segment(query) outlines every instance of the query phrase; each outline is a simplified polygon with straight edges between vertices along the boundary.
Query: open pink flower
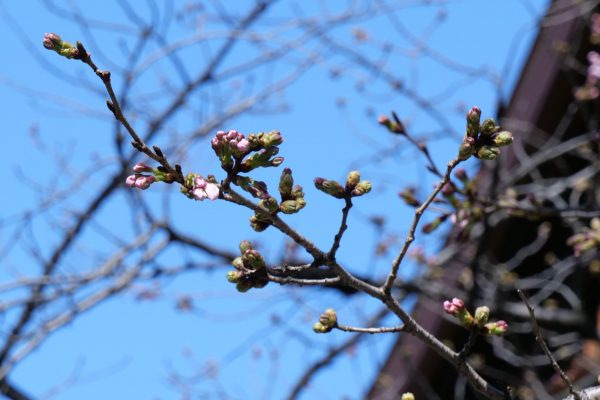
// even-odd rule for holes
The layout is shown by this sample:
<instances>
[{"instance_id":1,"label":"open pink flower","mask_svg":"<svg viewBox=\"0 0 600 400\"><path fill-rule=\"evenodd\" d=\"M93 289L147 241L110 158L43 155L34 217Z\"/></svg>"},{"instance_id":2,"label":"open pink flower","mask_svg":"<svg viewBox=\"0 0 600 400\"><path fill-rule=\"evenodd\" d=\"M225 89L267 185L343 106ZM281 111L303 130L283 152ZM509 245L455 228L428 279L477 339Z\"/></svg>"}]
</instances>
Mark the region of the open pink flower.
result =
<instances>
[{"instance_id":1,"label":"open pink flower","mask_svg":"<svg viewBox=\"0 0 600 400\"><path fill-rule=\"evenodd\" d=\"M202 201L207 198L210 200L216 200L219 196L219 188L216 184L208 182L203 178L201 176L197 176L194 180L194 188L192 192L196 200Z\"/></svg>"}]
</instances>

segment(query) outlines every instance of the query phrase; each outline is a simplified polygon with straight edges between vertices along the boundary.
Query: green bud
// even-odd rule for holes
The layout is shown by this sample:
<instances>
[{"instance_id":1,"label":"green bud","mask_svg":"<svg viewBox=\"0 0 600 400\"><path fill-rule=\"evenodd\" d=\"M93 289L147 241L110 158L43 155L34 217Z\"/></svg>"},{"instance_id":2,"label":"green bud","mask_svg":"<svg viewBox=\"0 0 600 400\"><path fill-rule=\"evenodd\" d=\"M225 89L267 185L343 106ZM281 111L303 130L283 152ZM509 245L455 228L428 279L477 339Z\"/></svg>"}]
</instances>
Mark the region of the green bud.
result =
<instances>
[{"instance_id":1,"label":"green bud","mask_svg":"<svg viewBox=\"0 0 600 400\"><path fill-rule=\"evenodd\" d=\"M414 188L408 188L398 193L400 197L407 205L409 205L414 207L418 207L421 203L416 199L415 195L415 191Z\"/></svg>"},{"instance_id":2,"label":"green bud","mask_svg":"<svg viewBox=\"0 0 600 400\"><path fill-rule=\"evenodd\" d=\"M475 309L475 320L476 324L480 327L482 327L487 323L489 318L490 310L487 306L482 306Z\"/></svg>"},{"instance_id":3,"label":"green bud","mask_svg":"<svg viewBox=\"0 0 600 400\"><path fill-rule=\"evenodd\" d=\"M474 147L475 140L471 137L465 137L459 148L458 157L459 159L464 161L465 160L469 158L474 152L475 146Z\"/></svg>"},{"instance_id":4,"label":"green bud","mask_svg":"<svg viewBox=\"0 0 600 400\"><path fill-rule=\"evenodd\" d=\"M279 131L274 130L268 133L263 133L259 134L260 141L263 147L271 147L280 145L283 141L283 137L281 135Z\"/></svg>"},{"instance_id":5,"label":"green bud","mask_svg":"<svg viewBox=\"0 0 600 400\"><path fill-rule=\"evenodd\" d=\"M244 274L240 271L236 271L238 270L234 271L228 271L226 276L228 281L232 283L238 283L242 277L243 275Z\"/></svg>"},{"instance_id":6,"label":"green bud","mask_svg":"<svg viewBox=\"0 0 600 400\"><path fill-rule=\"evenodd\" d=\"M466 116L467 122L467 131L466 133L468 137L476 137L479 131L480 126L479 126L481 111L478 107L474 106L468 111Z\"/></svg>"},{"instance_id":7,"label":"green bud","mask_svg":"<svg viewBox=\"0 0 600 400\"><path fill-rule=\"evenodd\" d=\"M364 181L360 181L352 191L352 196L356 197L361 196L370 192L372 188L370 181L366 180L362 180Z\"/></svg>"},{"instance_id":8,"label":"green bud","mask_svg":"<svg viewBox=\"0 0 600 400\"><path fill-rule=\"evenodd\" d=\"M284 170L282 171L279 183L279 190L282 200L284 201L292 198L291 194L294 182L292 175L292 172L290 168L284 168Z\"/></svg>"},{"instance_id":9,"label":"green bud","mask_svg":"<svg viewBox=\"0 0 600 400\"><path fill-rule=\"evenodd\" d=\"M302 186L298 185L295 185L292 189L291 194L291 198L294 199L298 200L299 199L303 199L305 194L304 194Z\"/></svg>"},{"instance_id":10,"label":"green bud","mask_svg":"<svg viewBox=\"0 0 600 400\"><path fill-rule=\"evenodd\" d=\"M271 225L267 222L260 220L258 216L254 215L250 217L250 224L253 230L257 232L261 232L265 230Z\"/></svg>"},{"instance_id":11,"label":"green bud","mask_svg":"<svg viewBox=\"0 0 600 400\"><path fill-rule=\"evenodd\" d=\"M348 175L346 181L346 190L350 191L354 189L359 182L360 180L360 175L359 171L351 171Z\"/></svg>"},{"instance_id":12,"label":"green bud","mask_svg":"<svg viewBox=\"0 0 600 400\"><path fill-rule=\"evenodd\" d=\"M490 118L486 118L482 123L480 128L481 134L487 137L491 136L497 129L497 127L494 119Z\"/></svg>"},{"instance_id":13,"label":"green bud","mask_svg":"<svg viewBox=\"0 0 600 400\"><path fill-rule=\"evenodd\" d=\"M242 271L246 269L243 262L242 257L237 257L232 260L232 265L238 270Z\"/></svg>"},{"instance_id":14,"label":"green bud","mask_svg":"<svg viewBox=\"0 0 600 400\"><path fill-rule=\"evenodd\" d=\"M245 159L242 163L240 167L240 172L248 172L256 168L261 167L265 167L276 166L280 165L283 161L283 157L276 157L272 159L270 158L275 155L280 151L277 147L270 147L253 154Z\"/></svg>"},{"instance_id":15,"label":"green bud","mask_svg":"<svg viewBox=\"0 0 600 400\"><path fill-rule=\"evenodd\" d=\"M344 189L341 184L337 182L332 180L328 180L321 178L315 178L314 183L316 188L334 197L339 198L344 198L345 194Z\"/></svg>"},{"instance_id":16,"label":"green bud","mask_svg":"<svg viewBox=\"0 0 600 400\"><path fill-rule=\"evenodd\" d=\"M277 201L274 197L269 196L265 199L260 200L258 204L260 206L264 208L270 212L270 213L274 213L278 211L279 209L279 205Z\"/></svg>"},{"instance_id":17,"label":"green bud","mask_svg":"<svg viewBox=\"0 0 600 400\"><path fill-rule=\"evenodd\" d=\"M274 157L274 158L270 160L269 166L271 166L276 167L282 164L284 160L284 157Z\"/></svg>"},{"instance_id":18,"label":"green bud","mask_svg":"<svg viewBox=\"0 0 600 400\"><path fill-rule=\"evenodd\" d=\"M495 146L489 146L485 145L480 148L476 153L476 157L485 160L493 160L497 158L500 153L500 151L499 147Z\"/></svg>"},{"instance_id":19,"label":"green bud","mask_svg":"<svg viewBox=\"0 0 600 400\"><path fill-rule=\"evenodd\" d=\"M269 282L265 275L265 279L257 279L253 281L253 287L256 288L262 288L266 286Z\"/></svg>"},{"instance_id":20,"label":"green bud","mask_svg":"<svg viewBox=\"0 0 600 400\"><path fill-rule=\"evenodd\" d=\"M296 199L298 200L289 200L282 202L279 208L284 214L292 214L296 213L302 209L306 204L305 200L301 198Z\"/></svg>"},{"instance_id":21,"label":"green bud","mask_svg":"<svg viewBox=\"0 0 600 400\"><path fill-rule=\"evenodd\" d=\"M316 333L327 333L331 331L333 329L328 327L327 327L318 322L313 325L313 331Z\"/></svg>"},{"instance_id":22,"label":"green bud","mask_svg":"<svg viewBox=\"0 0 600 400\"><path fill-rule=\"evenodd\" d=\"M423 233L428 234L432 232L436 229L448 218L449 214L444 214L440 216L439 216L429 223L423 226L422 231Z\"/></svg>"},{"instance_id":23,"label":"green bud","mask_svg":"<svg viewBox=\"0 0 600 400\"><path fill-rule=\"evenodd\" d=\"M246 292L252 288L252 283L245 279L242 279L237 282L236 287L237 291L242 293Z\"/></svg>"},{"instance_id":24,"label":"green bud","mask_svg":"<svg viewBox=\"0 0 600 400\"><path fill-rule=\"evenodd\" d=\"M337 316L335 310L331 308L329 308L322 314L321 315L319 319L319 323L326 327L331 328L335 327L337 324Z\"/></svg>"},{"instance_id":25,"label":"green bud","mask_svg":"<svg viewBox=\"0 0 600 400\"><path fill-rule=\"evenodd\" d=\"M252 249L244 252L242 256L242 261L243 259L244 266L248 267L253 270L259 270L265 268L266 265L263 256L257 251Z\"/></svg>"},{"instance_id":26,"label":"green bud","mask_svg":"<svg viewBox=\"0 0 600 400\"><path fill-rule=\"evenodd\" d=\"M240 254L242 254L242 255L248 250L252 250L253 248L251 242L247 240L242 240L239 245Z\"/></svg>"},{"instance_id":27,"label":"green bud","mask_svg":"<svg viewBox=\"0 0 600 400\"><path fill-rule=\"evenodd\" d=\"M502 320L498 320L500 321L492 322L485 324L485 327L489 335L501 336L502 335L507 331L509 327L507 323Z\"/></svg>"},{"instance_id":28,"label":"green bud","mask_svg":"<svg viewBox=\"0 0 600 400\"><path fill-rule=\"evenodd\" d=\"M502 131L498 133L492 138L492 140L495 145L500 147L510 145L513 141L513 136L511 132L506 131Z\"/></svg>"}]
</instances>

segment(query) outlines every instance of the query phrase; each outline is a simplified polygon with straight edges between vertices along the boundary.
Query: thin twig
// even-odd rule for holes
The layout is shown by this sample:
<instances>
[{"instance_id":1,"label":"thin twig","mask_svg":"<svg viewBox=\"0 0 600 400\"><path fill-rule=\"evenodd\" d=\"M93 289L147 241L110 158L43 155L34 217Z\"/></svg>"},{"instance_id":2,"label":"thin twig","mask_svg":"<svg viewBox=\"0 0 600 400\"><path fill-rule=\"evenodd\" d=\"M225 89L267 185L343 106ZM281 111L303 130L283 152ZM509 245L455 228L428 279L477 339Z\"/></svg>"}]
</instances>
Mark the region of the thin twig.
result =
<instances>
[{"instance_id":1,"label":"thin twig","mask_svg":"<svg viewBox=\"0 0 600 400\"><path fill-rule=\"evenodd\" d=\"M327 255L328 259L335 260L336 253L340 246L340 243L344 233L348 229L347 223L347 219L349 212L353 205L351 197L348 192L345 197L345 206L342 210L342 218L339 229L337 233L334 238L334 241L330 250Z\"/></svg>"},{"instance_id":2,"label":"thin twig","mask_svg":"<svg viewBox=\"0 0 600 400\"><path fill-rule=\"evenodd\" d=\"M443 177L429 196L415 211L414 217L410 229L403 246L398 256L394 260L392 264L392 268L382 288L383 293L387 296L389 296L394 282L396 280L399 267L411 244L414 241L416 229L421 218L424 212L433 201L439 192L441 191L445 184L449 182L451 171L462 161L456 158L449 162L445 173Z\"/></svg>"},{"instance_id":3,"label":"thin twig","mask_svg":"<svg viewBox=\"0 0 600 400\"><path fill-rule=\"evenodd\" d=\"M373 334L384 333L396 333L404 331L404 325L400 326L390 327L374 327L370 328L362 327L356 327L338 324L334 328L346 332L352 332Z\"/></svg>"},{"instance_id":4,"label":"thin twig","mask_svg":"<svg viewBox=\"0 0 600 400\"><path fill-rule=\"evenodd\" d=\"M581 400L580 394L574 390L572 383L564 371L560 367L548 347L544 340L535 316L534 310L522 290L518 289L517 292L522 300L525 304L529 312L535 338L538 343L550 361L552 366L560 376L564 383L569 389L569 391L575 400Z\"/></svg>"}]
</instances>

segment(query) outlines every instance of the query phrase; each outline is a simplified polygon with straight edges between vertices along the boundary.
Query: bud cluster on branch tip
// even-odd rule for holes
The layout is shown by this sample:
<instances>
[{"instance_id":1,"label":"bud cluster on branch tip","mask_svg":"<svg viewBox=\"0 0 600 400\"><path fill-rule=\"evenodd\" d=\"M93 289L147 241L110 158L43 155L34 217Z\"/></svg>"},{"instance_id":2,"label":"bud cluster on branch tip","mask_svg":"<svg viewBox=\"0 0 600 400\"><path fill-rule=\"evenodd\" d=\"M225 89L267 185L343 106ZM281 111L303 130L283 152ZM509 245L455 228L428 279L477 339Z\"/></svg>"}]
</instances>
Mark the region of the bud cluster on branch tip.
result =
<instances>
[{"instance_id":1,"label":"bud cluster on branch tip","mask_svg":"<svg viewBox=\"0 0 600 400\"><path fill-rule=\"evenodd\" d=\"M182 185L180 189L182 193L191 199L202 201L206 199L213 200L218 199L220 192L219 186L213 176L210 175L206 178L194 173L189 173L185 179L185 185Z\"/></svg>"},{"instance_id":2,"label":"bud cluster on branch tip","mask_svg":"<svg viewBox=\"0 0 600 400\"><path fill-rule=\"evenodd\" d=\"M348 197L358 197L370 192L372 188L370 181L366 180L360 180L360 173L357 171L351 171L347 177L345 186L336 181L324 179L319 177L314 179L314 184L316 188L336 198L342 199Z\"/></svg>"},{"instance_id":3,"label":"bud cluster on branch tip","mask_svg":"<svg viewBox=\"0 0 600 400\"><path fill-rule=\"evenodd\" d=\"M395 118L394 117L394 121L390 120L386 115L381 115L378 119L379 124L384 126L392 133L396 134L405 135L406 131L404 126L401 121L400 121Z\"/></svg>"},{"instance_id":4,"label":"bud cluster on branch tip","mask_svg":"<svg viewBox=\"0 0 600 400\"><path fill-rule=\"evenodd\" d=\"M463 301L458 298L454 298L451 300L444 301L443 306L445 312L455 317L461 325L470 330L478 332L487 335L503 335L508 329L508 325L505 321L501 320L493 322L488 322L489 318L490 310L487 306L478 307L475 311L475 317L467 310Z\"/></svg>"},{"instance_id":5,"label":"bud cluster on branch tip","mask_svg":"<svg viewBox=\"0 0 600 400\"><path fill-rule=\"evenodd\" d=\"M222 131L218 131L211 141L212 147L220 161L222 167L225 171L230 172L235 168L240 172L248 172L259 167L279 166L283 161L283 157L274 157L279 151L278 145L283 142L283 138L278 131L272 131L268 133L251 134L247 138L242 134L235 130L229 130L228 132ZM245 159L251 152L256 152Z\"/></svg>"},{"instance_id":6,"label":"bud cluster on branch tip","mask_svg":"<svg viewBox=\"0 0 600 400\"><path fill-rule=\"evenodd\" d=\"M279 183L279 191L281 199L281 203L279 206L279 210L285 214L292 214L296 213L305 207L306 203L302 186L298 185L294 186L294 182L291 169L285 168L282 172Z\"/></svg>"},{"instance_id":7,"label":"bud cluster on branch tip","mask_svg":"<svg viewBox=\"0 0 600 400\"><path fill-rule=\"evenodd\" d=\"M593 249L600 248L600 218L596 217L591 219L589 227L584 227L581 232L575 234L568 238L567 244L573 248L576 256L580 256L582 253Z\"/></svg>"},{"instance_id":8,"label":"bud cluster on branch tip","mask_svg":"<svg viewBox=\"0 0 600 400\"><path fill-rule=\"evenodd\" d=\"M245 240L240 243L239 247L241 256L235 258L232 262L235 270L227 272L227 280L232 283L236 283L236 289L241 292L245 292L252 288L262 288L269 283L265 260L257 250L253 249L249 241Z\"/></svg>"},{"instance_id":9,"label":"bud cluster on branch tip","mask_svg":"<svg viewBox=\"0 0 600 400\"><path fill-rule=\"evenodd\" d=\"M148 188L151 184L159 180L156 176L159 171L148 166L142 163L137 163L132 169L135 174L131 175L126 178L126 184L127 186L144 190ZM142 173L151 173L154 175L145 175Z\"/></svg>"},{"instance_id":10,"label":"bud cluster on branch tip","mask_svg":"<svg viewBox=\"0 0 600 400\"><path fill-rule=\"evenodd\" d=\"M334 309L329 308L319 317L319 321L313 325L313 330L317 333L327 333L337 326L337 317L336 313Z\"/></svg>"},{"instance_id":11,"label":"bud cluster on branch tip","mask_svg":"<svg viewBox=\"0 0 600 400\"><path fill-rule=\"evenodd\" d=\"M500 147L508 145L513 141L512 133L506 131L502 131L492 118L488 118L480 123L481 115L481 111L479 107L474 106L466 113L466 132L462 142L459 148L458 157L461 160L465 160L472 156L486 160L492 160L498 157L500 153Z\"/></svg>"},{"instance_id":12,"label":"bud cluster on branch tip","mask_svg":"<svg viewBox=\"0 0 600 400\"><path fill-rule=\"evenodd\" d=\"M68 42L62 40L60 36L54 33L45 33L43 39L43 45L46 49L54 51L60 55L69 59L76 59L80 58L79 50L72 44Z\"/></svg>"},{"instance_id":13,"label":"bud cluster on branch tip","mask_svg":"<svg viewBox=\"0 0 600 400\"><path fill-rule=\"evenodd\" d=\"M415 400L415 398L414 394L410 392L405 392L407 393L403 393L401 397L401 400Z\"/></svg>"}]
</instances>

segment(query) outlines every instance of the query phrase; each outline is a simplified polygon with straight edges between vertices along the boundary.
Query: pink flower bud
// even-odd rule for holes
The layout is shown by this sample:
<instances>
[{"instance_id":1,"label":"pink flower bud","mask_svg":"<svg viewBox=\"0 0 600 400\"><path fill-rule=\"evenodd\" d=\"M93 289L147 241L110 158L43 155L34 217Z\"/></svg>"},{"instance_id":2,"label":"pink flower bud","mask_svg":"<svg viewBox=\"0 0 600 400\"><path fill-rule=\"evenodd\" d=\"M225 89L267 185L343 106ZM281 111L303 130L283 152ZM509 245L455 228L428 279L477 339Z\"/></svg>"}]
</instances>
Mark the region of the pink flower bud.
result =
<instances>
[{"instance_id":1,"label":"pink flower bud","mask_svg":"<svg viewBox=\"0 0 600 400\"><path fill-rule=\"evenodd\" d=\"M238 131L234 130L230 130L227 134L226 136L227 140L236 140L238 136Z\"/></svg>"},{"instance_id":2,"label":"pink flower bud","mask_svg":"<svg viewBox=\"0 0 600 400\"><path fill-rule=\"evenodd\" d=\"M464 303L461 299L457 298L454 298L450 301L444 301L443 305L444 309L445 312L452 315L457 315L460 311L464 310Z\"/></svg>"},{"instance_id":3,"label":"pink flower bud","mask_svg":"<svg viewBox=\"0 0 600 400\"><path fill-rule=\"evenodd\" d=\"M248 151L250 147L250 143L246 138L242 139L237 143L237 148L240 152L244 152L244 153Z\"/></svg>"},{"instance_id":4,"label":"pink flower bud","mask_svg":"<svg viewBox=\"0 0 600 400\"><path fill-rule=\"evenodd\" d=\"M136 173L151 172L152 170L153 169L149 166L143 163L138 163L134 165L135 166L131 169Z\"/></svg>"},{"instance_id":5,"label":"pink flower bud","mask_svg":"<svg viewBox=\"0 0 600 400\"><path fill-rule=\"evenodd\" d=\"M155 182L156 178L152 176L139 175L136 180L135 183L135 187L144 190L148 188L151 184Z\"/></svg>"},{"instance_id":6,"label":"pink flower bud","mask_svg":"<svg viewBox=\"0 0 600 400\"><path fill-rule=\"evenodd\" d=\"M135 186L135 182L137 178L137 176L135 175L131 175L126 178L126 185L130 187L134 187Z\"/></svg>"}]
</instances>

